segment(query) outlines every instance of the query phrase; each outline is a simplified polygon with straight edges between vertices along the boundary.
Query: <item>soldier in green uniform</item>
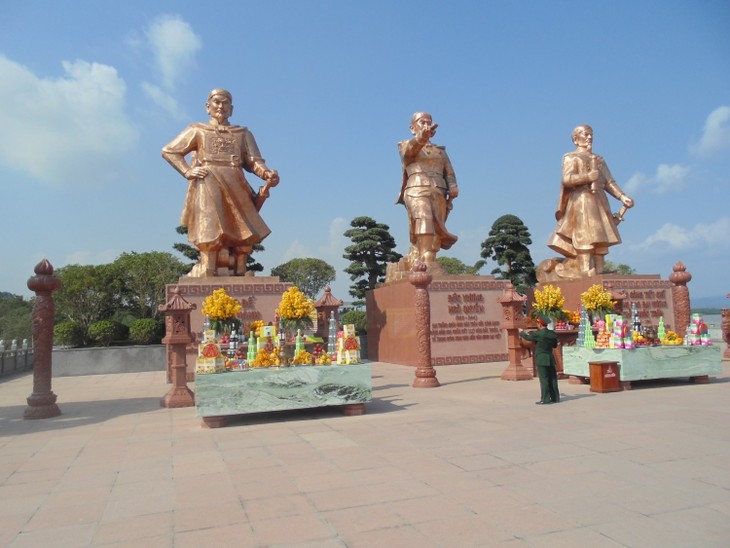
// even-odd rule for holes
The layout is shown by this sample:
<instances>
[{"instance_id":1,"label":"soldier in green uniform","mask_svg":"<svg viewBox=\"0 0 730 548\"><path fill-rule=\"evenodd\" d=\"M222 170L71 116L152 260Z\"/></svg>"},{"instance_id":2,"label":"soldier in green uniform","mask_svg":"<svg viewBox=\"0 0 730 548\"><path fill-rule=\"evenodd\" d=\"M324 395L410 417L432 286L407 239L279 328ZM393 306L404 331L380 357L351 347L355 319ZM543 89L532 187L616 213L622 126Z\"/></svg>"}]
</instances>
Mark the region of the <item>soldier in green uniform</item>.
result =
<instances>
[{"instance_id":1,"label":"soldier in green uniform","mask_svg":"<svg viewBox=\"0 0 730 548\"><path fill-rule=\"evenodd\" d=\"M550 320L546 315L539 314L535 317L540 330L530 333L520 331L519 335L524 339L535 343L535 363L537 367L541 390L541 399L535 404L544 404L559 403L559 398L558 381L556 367L556 363L553 351L557 346L558 342L557 336L555 332L546 328Z\"/></svg>"}]
</instances>

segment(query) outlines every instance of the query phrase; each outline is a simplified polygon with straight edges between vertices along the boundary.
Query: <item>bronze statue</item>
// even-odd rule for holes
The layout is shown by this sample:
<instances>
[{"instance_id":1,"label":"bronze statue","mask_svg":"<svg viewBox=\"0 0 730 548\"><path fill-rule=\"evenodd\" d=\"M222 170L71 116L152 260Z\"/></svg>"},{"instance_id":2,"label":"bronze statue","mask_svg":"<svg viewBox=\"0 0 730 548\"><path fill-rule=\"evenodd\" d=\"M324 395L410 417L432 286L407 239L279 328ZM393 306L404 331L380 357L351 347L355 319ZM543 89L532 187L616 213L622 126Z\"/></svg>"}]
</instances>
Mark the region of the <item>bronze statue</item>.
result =
<instances>
[{"instance_id":1,"label":"bronze statue","mask_svg":"<svg viewBox=\"0 0 730 548\"><path fill-rule=\"evenodd\" d=\"M210 119L208 123L193 123L161 150L163 157L189 181L181 222L188 230L188 239L200 252L200 260L191 271L190 276L243 275L246 271L246 263L253 246L270 234L270 230L258 213L269 194L269 189L279 183L279 173L268 168L260 153L253 135L247 128L228 124L233 110L232 95L227 90L215 89L209 94L206 106ZM256 193L243 175L244 169L264 180L265 184ZM184 158L190 153L190 165Z\"/></svg>"},{"instance_id":2,"label":"bronze statue","mask_svg":"<svg viewBox=\"0 0 730 548\"><path fill-rule=\"evenodd\" d=\"M609 247L622 242L617 228L627 209L633 207L634 201L624 193L614 180L603 158L593 153L593 129L586 124L574 128L572 137L577 149L563 156L561 189L556 216L558 223L547 245L565 257L564 259L549 259L538 267L538 279L542 282L564 278L571 279L589 277L603 272L605 257ZM623 204L621 211L612 215L607 195L611 195Z\"/></svg>"},{"instance_id":3,"label":"bronze statue","mask_svg":"<svg viewBox=\"0 0 730 548\"><path fill-rule=\"evenodd\" d=\"M448 249L457 241L457 237L446 230L445 222L459 191L454 171L444 147L433 144L429 140L435 135L438 124L434 124L431 115L425 112L417 112L412 116L410 128L413 138L398 143L403 169L402 187L396 203L404 204L408 212L411 247L406 259L407 263L412 265L419 260L423 261L429 269L437 269L436 254L439 249Z\"/></svg>"}]
</instances>

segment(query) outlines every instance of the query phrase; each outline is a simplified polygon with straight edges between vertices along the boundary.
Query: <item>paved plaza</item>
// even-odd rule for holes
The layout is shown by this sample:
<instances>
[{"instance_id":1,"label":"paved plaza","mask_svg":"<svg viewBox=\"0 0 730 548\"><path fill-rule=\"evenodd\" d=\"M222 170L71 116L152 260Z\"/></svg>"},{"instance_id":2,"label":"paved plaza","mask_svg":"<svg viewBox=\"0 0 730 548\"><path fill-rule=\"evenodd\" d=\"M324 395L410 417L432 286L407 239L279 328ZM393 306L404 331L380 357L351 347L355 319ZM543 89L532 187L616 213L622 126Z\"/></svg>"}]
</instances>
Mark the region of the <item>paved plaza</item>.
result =
<instances>
[{"instance_id":1,"label":"paved plaza","mask_svg":"<svg viewBox=\"0 0 730 548\"><path fill-rule=\"evenodd\" d=\"M591 393L588 386L560 380L561 404L538 406L538 380L514 382L500 380L506 362L438 367L439 389L412 389L414 368L373 362L373 397L364 416L345 417L335 408L242 416L223 429L205 429L192 408L163 409L158 400L168 391L164 371L58 378L52 381L62 416L34 421L21 419L32 388L32 374L0 380L0 546L23 547L117 546L152 547L445 547L495 546L518 547L726 547L730 539L730 363L708 385L668 380L638 383L633 390L605 394Z\"/></svg>"}]
</instances>

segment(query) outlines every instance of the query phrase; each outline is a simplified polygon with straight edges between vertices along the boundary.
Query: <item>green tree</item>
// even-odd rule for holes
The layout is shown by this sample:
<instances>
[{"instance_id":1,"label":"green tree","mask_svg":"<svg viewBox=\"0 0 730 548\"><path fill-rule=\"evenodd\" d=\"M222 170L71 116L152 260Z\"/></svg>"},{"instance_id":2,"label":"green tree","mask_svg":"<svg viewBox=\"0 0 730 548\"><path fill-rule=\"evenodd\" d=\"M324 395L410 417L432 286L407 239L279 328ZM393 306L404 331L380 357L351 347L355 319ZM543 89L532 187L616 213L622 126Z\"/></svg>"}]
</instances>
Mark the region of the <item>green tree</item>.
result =
<instances>
[{"instance_id":1,"label":"green tree","mask_svg":"<svg viewBox=\"0 0 730 548\"><path fill-rule=\"evenodd\" d=\"M486 260L493 259L499 266L490 272L497 278L509 280L515 287L519 291L535 286L537 282L534 264L528 246L532 243L528 229L518 217L508 214L497 219L492 226L487 239L482 242L481 257Z\"/></svg>"},{"instance_id":2,"label":"green tree","mask_svg":"<svg viewBox=\"0 0 730 548\"><path fill-rule=\"evenodd\" d=\"M176 243L172 245L174 249L182 254L187 258L193 262L186 265L186 273L190 271L194 265L199 261L200 255L199 250L187 243ZM249 272L263 272L264 267L253 258L253 252L264 252L264 246L258 242L252 246L252 252L248 257L246 267ZM176 232L182 235L186 235L188 232L187 226L180 226L176 227Z\"/></svg>"},{"instance_id":3,"label":"green tree","mask_svg":"<svg viewBox=\"0 0 730 548\"><path fill-rule=\"evenodd\" d=\"M437 261L443 269L446 274L453 275L476 275L481 267L484 263L484 261L478 261L474 266L467 266L464 262L457 258L447 257L437 257Z\"/></svg>"},{"instance_id":4,"label":"green tree","mask_svg":"<svg viewBox=\"0 0 730 548\"><path fill-rule=\"evenodd\" d=\"M141 253L131 252L121 254L112 264L112 273L116 280L120 292L119 299L123 306L133 313L136 318L155 318L158 314L158 306L165 303L165 285L173 283L177 283L178 279L188 271L186 265L169 253L163 252L149 252Z\"/></svg>"},{"instance_id":5,"label":"green tree","mask_svg":"<svg viewBox=\"0 0 730 548\"><path fill-rule=\"evenodd\" d=\"M604 265L604 273L615 273L621 275L632 275L636 274L636 270L628 265L623 263L617 264L607 260L605 260Z\"/></svg>"},{"instance_id":6,"label":"green tree","mask_svg":"<svg viewBox=\"0 0 730 548\"><path fill-rule=\"evenodd\" d=\"M353 324L357 335L363 335L367 334L367 321L366 312L363 310L357 310L351 309L344 313L340 318L340 322L342 325Z\"/></svg>"},{"instance_id":7,"label":"green tree","mask_svg":"<svg viewBox=\"0 0 730 548\"><path fill-rule=\"evenodd\" d=\"M129 327L121 323L110 320L101 320L90 325L88 331L88 336L92 341L100 346L110 346L112 342L119 341L123 341L127 339L129 334Z\"/></svg>"},{"instance_id":8,"label":"green tree","mask_svg":"<svg viewBox=\"0 0 730 548\"><path fill-rule=\"evenodd\" d=\"M10 343L14 338L20 342L24 339L31 340L32 334L32 314L33 300L27 301L22 297L5 292L0 293L0 294L0 339L5 340L6 347L10 347Z\"/></svg>"},{"instance_id":9,"label":"green tree","mask_svg":"<svg viewBox=\"0 0 730 548\"><path fill-rule=\"evenodd\" d=\"M359 305L364 303L365 294L367 290L375 289L379 283L384 282L387 264L400 260L403 256L395 251L396 243L389 231L389 226L375 221L371 217L361 216L352 220L350 224L351 228L343 234L352 240L353 244L346 247L343 257L352 263L344 270L355 283L350 286L350 295L357 299L354 304Z\"/></svg>"},{"instance_id":10,"label":"green tree","mask_svg":"<svg viewBox=\"0 0 730 548\"><path fill-rule=\"evenodd\" d=\"M304 294L313 299L328 285L335 280L336 272L334 268L326 262L320 259L314 258L298 258L289 261L272 269L271 276L277 276L284 282L289 282L297 286Z\"/></svg>"},{"instance_id":11,"label":"green tree","mask_svg":"<svg viewBox=\"0 0 730 548\"><path fill-rule=\"evenodd\" d=\"M119 292L119 282L114 276L114 269L109 265L69 265L57 269L54 274L61 280L62 285L54 294L57 319L70 321L78 326L84 334L83 344L89 344L88 329L92 323L109 318L120 305Z\"/></svg>"}]
</instances>

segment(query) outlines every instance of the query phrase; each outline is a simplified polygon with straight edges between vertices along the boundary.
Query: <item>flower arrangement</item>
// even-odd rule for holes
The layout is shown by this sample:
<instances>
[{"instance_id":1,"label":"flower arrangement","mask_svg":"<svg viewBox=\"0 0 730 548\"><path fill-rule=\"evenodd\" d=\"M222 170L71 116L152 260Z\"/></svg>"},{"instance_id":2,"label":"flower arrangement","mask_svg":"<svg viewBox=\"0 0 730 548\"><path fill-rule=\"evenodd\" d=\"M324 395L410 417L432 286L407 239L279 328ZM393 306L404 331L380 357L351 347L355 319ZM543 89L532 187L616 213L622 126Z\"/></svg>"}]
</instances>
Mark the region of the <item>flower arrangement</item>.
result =
<instances>
[{"instance_id":1,"label":"flower arrangement","mask_svg":"<svg viewBox=\"0 0 730 548\"><path fill-rule=\"evenodd\" d=\"M581 294L581 301L586 311L587 311L595 316L602 317L612 312L614 307L617 303L616 301L612 301L610 293L603 288L601 284L594 284L586 291Z\"/></svg>"},{"instance_id":2,"label":"flower arrangement","mask_svg":"<svg viewBox=\"0 0 730 548\"><path fill-rule=\"evenodd\" d=\"M228 328L236 328L240 326L240 320L235 317L241 310L241 304L236 300L227 294L224 288L220 288L204 299L202 309L202 314L209 317L211 323L211 327L218 333L224 332Z\"/></svg>"},{"instance_id":3,"label":"flower arrangement","mask_svg":"<svg viewBox=\"0 0 730 548\"><path fill-rule=\"evenodd\" d=\"M535 300L532 304L535 313L540 313L548 316L556 320L563 320L567 317L563 308L565 301L560 288L549 284L541 290L537 288L534 293Z\"/></svg>"},{"instance_id":4,"label":"flower arrangement","mask_svg":"<svg viewBox=\"0 0 730 548\"><path fill-rule=\"evenodd\" d=\"M295 286L293 286L284 292L278 307L275 312L281 319L282 327L286 330L292 330L305 328L313 325L311 315L314 310L314 302L309 298Z\"/></svg>"}]
</instances>

